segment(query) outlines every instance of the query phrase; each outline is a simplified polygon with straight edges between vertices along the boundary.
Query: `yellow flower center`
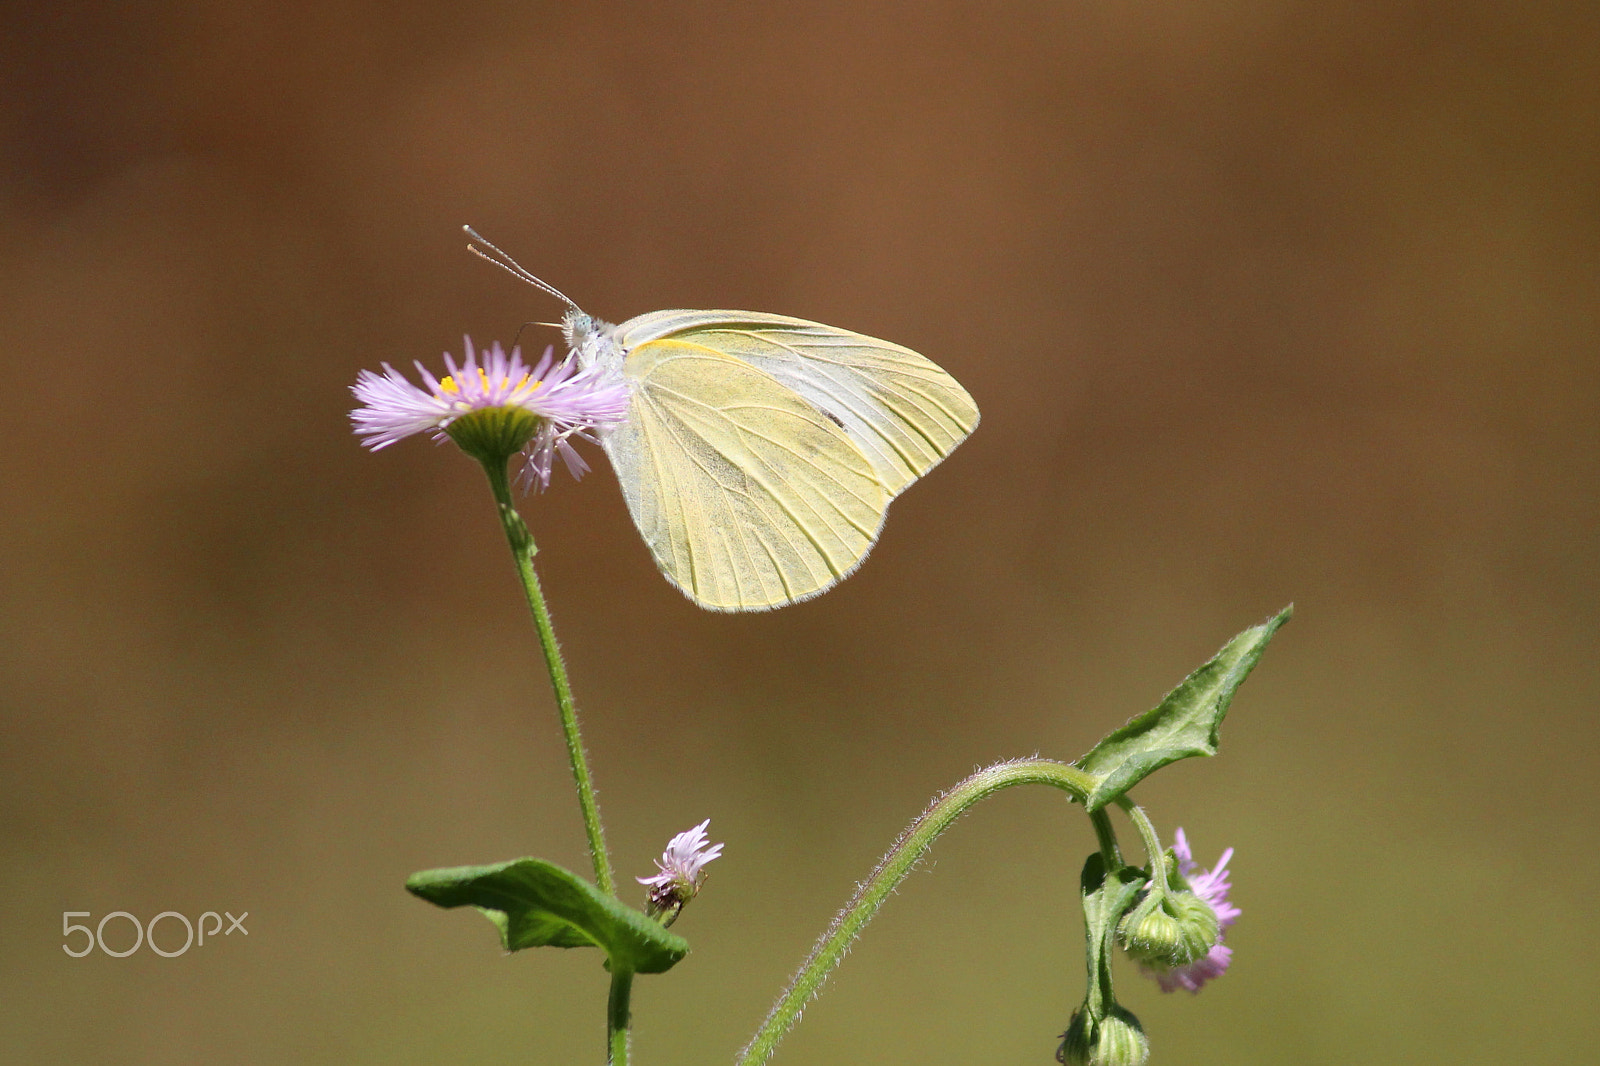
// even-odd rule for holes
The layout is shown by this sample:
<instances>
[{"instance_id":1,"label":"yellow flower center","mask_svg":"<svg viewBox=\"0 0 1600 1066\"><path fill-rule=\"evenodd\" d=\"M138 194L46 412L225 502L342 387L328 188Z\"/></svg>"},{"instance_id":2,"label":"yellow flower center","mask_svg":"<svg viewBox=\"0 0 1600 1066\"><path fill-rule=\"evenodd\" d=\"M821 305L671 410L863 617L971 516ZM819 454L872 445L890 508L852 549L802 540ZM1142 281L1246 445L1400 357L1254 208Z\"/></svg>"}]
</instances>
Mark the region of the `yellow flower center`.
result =
<instances>
[{"instance_id":1,"label":"yellow flower center","mask_svg":"<svg viewBox=\"0 0 1600 1066\"><path fill-rule=\"evenodd\" d=\"M460 387L452 376L448 375L439 380L439 384L442 391L455 395L460 395ZM486 390L492 387L491 381L484 368L476 368L481 384ZM525 373L511 388L520 388L528 383L530 375ZM531 388L536 389L542 385L542 381L534 381Z\"/></svg>"}]
</instances>

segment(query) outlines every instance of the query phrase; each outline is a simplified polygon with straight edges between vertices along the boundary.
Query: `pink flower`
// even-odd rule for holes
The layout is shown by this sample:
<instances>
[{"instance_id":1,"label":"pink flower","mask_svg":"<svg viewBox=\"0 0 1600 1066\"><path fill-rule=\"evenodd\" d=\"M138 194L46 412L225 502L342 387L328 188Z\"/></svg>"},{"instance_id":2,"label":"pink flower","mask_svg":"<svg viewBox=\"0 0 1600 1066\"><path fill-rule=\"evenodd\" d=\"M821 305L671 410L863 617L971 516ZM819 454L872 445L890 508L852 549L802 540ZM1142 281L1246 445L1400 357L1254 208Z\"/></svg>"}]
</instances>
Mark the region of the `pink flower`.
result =
<instances>
[{"instance_id":1,"label":"pink flower","mask_svg":"<svg viewBox=\"0 0 1600 1066\"><path fill-rule=\"evenodd\" d=\"M707 846L706 829L709 823L709 818L693 828L678 834L671 839L661 858L655 861L659 872L649 877L639 877L635 880L649 888L647 911L652 916L665 914L664 924L670 925L684 905L696 895L704 878L704 867L721 855L723 843Z\"/></svg>"},{"instance_id":2,"label":"pink flower","mask_svg":"<svg viewBox=\"0 0 1600 1066\"><path fill-rule=\"evenodd\" d=\"M1234 852L1231 847L1225 850L1215 867L1209 870L1198 869L1183 829L1179 828L1175 832L1174 851L1179 861L1179 870L1197 897L1211 907L1217 917L1219 928L1225 931L1242 912L1228 900L1231 883L1227 869ZM1221 976L1230 966L1232 952L1220 935L1218 941L1206 955L1184 966L1163 970L1141 965L1141 972L1155 979L1163 992L1172 992L1181 988L1196 994L1207 981Z\"/></svg>"},{"instance_id":3,"label":"pink flower","mask_svg":"<svg viewBox=\"0 0 1600 1066\"><path fill-rule=\"evenodd\" d=\"M559 453L575 478L581 476L588 466L567 441L572 435L593 439L590 432L625 420L631 392L628 383L617 371L599 366L581 370L571 357L556 364L550 347L534 367L525 365L517 348L508 355L497 342L479 356L465 337L465 360L459 367L448 352L443 355L449 375L438 380L419 362L415 364L425 388L413 384L386 363L382 375L363 369L352 389L361 406L350 413L356 435L374 452L407 437L430 431L436 441L453 438L466 447L465 422L452 434L451 428L468 416L502 415L496 439L507 442L507 456L520 450L525 455L523 482L548 487L554 455Z\"/></svg>"}]
</instances>

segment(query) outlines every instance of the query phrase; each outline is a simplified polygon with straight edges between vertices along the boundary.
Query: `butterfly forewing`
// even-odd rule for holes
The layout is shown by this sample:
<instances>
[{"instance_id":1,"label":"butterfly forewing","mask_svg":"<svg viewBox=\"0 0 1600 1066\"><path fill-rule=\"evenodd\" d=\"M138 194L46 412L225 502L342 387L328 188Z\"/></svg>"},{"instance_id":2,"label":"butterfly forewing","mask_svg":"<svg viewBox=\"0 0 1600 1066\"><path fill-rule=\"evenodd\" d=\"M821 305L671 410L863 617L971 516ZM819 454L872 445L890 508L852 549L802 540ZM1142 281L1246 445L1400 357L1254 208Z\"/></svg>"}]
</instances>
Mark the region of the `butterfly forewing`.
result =
<instances>
[{"instance_id":1,"label":"butterfly forewing","mask_svg":"<svg viewBox=\"0 0 1600 1066\"><path fill-rule=\"evenodd\" d=\"M979 413L970 396L955 379L931 361L909 349L857 333L804 320L752 311L659 311L632 319L617 329L617 340L625 350L667 338L705 346L762 370L839 425L872 466L891 498L936 465L976 428Z\"/></svg>"},{"instance_id":2,"label":"butterfly forewing","mask_svg":"<svg viewBox=\"0 0 1600 1066\"><path fill-rule=\"evenodd\" d=\"M627 345L625 370L636 386L629 420L603 441L618 475L630 512L663 574L698 603L719 610L761 610L804 599L831 586L858 566L878 534L890 496L873 464L841 428L763 369L684 336Z\"/></svg>"}]
</instances>

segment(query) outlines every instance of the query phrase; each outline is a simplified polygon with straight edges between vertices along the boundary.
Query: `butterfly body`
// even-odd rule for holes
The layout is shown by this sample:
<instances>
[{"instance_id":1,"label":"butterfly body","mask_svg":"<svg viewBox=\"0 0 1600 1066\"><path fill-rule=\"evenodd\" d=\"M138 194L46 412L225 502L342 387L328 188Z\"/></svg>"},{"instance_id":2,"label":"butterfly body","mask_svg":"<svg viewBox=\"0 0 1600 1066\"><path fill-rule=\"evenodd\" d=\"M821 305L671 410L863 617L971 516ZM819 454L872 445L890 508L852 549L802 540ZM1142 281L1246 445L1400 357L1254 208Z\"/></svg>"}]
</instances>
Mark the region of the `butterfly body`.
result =
<instances>
[{"instance_id":1,"label":"butterfly body","mask_svg":"<svg viewBox=\"0 0 1600 1066\"><path fill-rule=\"evenodd\" d=\"M723 310L655 311L612 326L572 308L562 326L581 366L611 365L625 376L634 390L628 420L601 436L633 519L664 576L703 608L727 611L765 610L806 599L832 587L860 565L880 533L889 502L953 450L979 422L976 405L953 377L911 349L819 323L766 313Z\"/></svg>"}]
</instances>

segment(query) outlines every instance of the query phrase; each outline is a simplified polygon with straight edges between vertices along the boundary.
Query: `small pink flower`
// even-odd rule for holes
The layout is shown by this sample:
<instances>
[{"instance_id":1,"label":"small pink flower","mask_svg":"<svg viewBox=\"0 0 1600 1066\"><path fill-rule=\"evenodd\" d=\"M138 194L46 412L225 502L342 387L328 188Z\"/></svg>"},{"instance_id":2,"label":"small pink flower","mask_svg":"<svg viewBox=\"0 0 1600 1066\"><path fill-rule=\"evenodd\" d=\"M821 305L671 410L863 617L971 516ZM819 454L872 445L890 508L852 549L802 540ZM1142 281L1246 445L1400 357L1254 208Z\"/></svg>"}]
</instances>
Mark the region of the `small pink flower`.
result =
<instances>
[{"instance_id":1,"label":"small pink flower","mask_svg":"<svg viewBox=\"0 0 1600 1066\"><path fill-rule=\"evenodd\" d=\"M1231 847L1225 850L1215 867L1209 870L1199 869L1183 830L1179 828L1175 832L1174 851L1179 861L1179 870L1195 894L1216 913L1219 928L1225 931L1242 912L1227 899L1231 884L1227 868L1235 850ZM1206 955L1185 966L1164 970L1141 966L1141 972L1156 980L1162 991L1170 993L1181 988L1196 993L1208 981L1221 976L1230 966L1232 952L1220 935L1218 941Z\"/></svg>"},{"instance_id":2,"label":"small pink flower","mask_svg":"<svg viewBox=\"0 0 1600 1066\"><path fill-rule=\"evenodd\" d=\"M631 388L617 371L599 366L580 370L572 357L557 363L550 347L532 369L523 362L519 348L507 354L497 342L481 354L474 351L470 338L464 338L466 357L459 367L448 352L443 356L449 375L438 380L419 362L415 364L425 388L413 384L386 363L382 375L362 369L352 390L361 406L350 413L356 435L374 452L411 436L429 431L436 441L447 439L449 427L461 417L496 409L531 415L527 439L521 448L525 458L522 474L525 484L548 487L555 453L559 453L575 478L581 476L588 466L567 441L572 435L592 439L591 430L608 428L626 419Z\"/></svg>"},{"instance_id":3,"label":"small pink flower","mask_svg":"<svg viewBox=\"0 0 1600 1066\"><path fill-rule=\"evenodd\" d=\"M678 834L671 839L661 858L655 861L659 872L649 877L639 877L635 880L649 888L647 912L653 916L665 914L664 924L670 925L683 905L696 895L705 876L704 867L721 855L723 843L707 846L706 829L709 823L709 818L693 828Z\"/></svg>"}]
</instances>

